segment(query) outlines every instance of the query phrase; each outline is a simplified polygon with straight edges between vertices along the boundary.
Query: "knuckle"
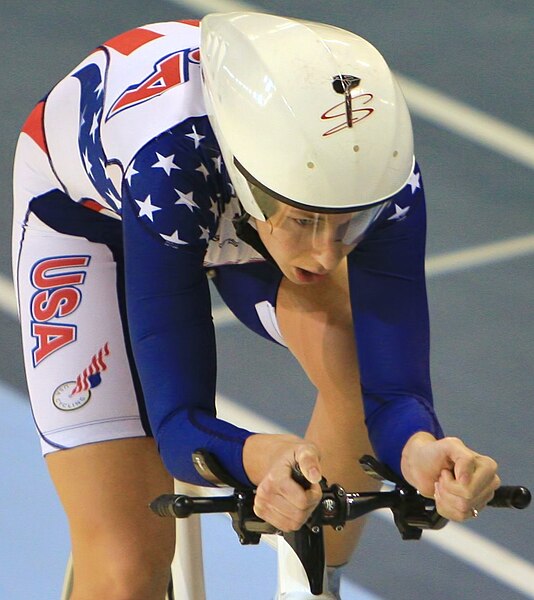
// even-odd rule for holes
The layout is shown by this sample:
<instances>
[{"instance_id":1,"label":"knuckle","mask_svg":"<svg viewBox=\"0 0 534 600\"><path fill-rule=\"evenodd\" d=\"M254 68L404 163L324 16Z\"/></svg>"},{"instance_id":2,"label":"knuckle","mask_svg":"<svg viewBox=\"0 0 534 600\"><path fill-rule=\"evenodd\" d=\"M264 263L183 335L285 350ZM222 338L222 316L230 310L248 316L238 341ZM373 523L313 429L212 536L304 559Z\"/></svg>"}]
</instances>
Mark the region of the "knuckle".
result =
<instances>
[{"instance_id":1,"label":"knuckle","mask_svg":"<svg viewBox=\"0 0 534 600\"><path fill-rule=\"evenodd\" d=\"M276 477L270 472L262 481L258 489L261 487L261 490L264 494L269 495L274 494L278 486L278 481Z\"/></svg>"},{"instance_id":2,"label":"knuckle","mask_svg":"<svg viewBox=\"0 0 534 600\"><path fill-rule=\"evenodd\" d=\"M258 503L262 499L267 496L269 495L269 487L266 481L264 480L262 481L261 481L256 490L255 498L255 502Z\"/></svg>"},{"instance_id":3,"label":"knuckle","mask_svg":"<svg viewBox=\"0 0 534 600\"><path fill-rule=\"evenodd\" d=\"M253 509L254 509L254 513L261 519L266 520L267 512L264 505L259 502L255 502Z\"/></svg>"},{"instance_id":4,"label":"knuckle","mask_svg":"<svg viewBox=\"0 0 534 600\"><path fill-rule=\"evenodd\" d=\"M478 455L477 457L480 462L487 468L496 471L498 466L496 461L492 458L488 456L484 455Z\"/></svg>"}]
</instances>

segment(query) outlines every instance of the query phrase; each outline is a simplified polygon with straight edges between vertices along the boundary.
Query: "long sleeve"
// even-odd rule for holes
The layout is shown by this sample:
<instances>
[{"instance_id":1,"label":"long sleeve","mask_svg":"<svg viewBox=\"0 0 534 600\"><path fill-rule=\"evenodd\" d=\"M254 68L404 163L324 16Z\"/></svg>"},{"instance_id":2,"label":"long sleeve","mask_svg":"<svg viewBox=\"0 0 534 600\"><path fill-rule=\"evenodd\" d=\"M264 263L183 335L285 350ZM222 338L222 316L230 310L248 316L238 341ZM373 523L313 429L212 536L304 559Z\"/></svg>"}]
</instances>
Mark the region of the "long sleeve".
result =
<instances>
[{"instance_id":1,"label":"long sleeve","mask_svg":"<svg viewBox=\"0 0 534 600\"><path fill-rule=\"evenodd\" d=\"M410 437L418 431L427 431L440 438L443 434L434 410L429 369L429 320L424 268L426 225L425 200L419 173L416 169L409 184L397 195L383 212L373 229L348 258L350 291L361 376L366 421L371 442L378 457L399 473L402 449Z\"/></svg>"},{"instance_id":2,"label":"long sleeve","mask_svg":"<svg viewBox=\"0 0 534 600\"><path fill-rule=\"evenodd\" d=\"M250 485L242 463L242 449L249 432L216 418L215 403L216 375L216 350L208 283L202 266L208 238L216 229L215 215L210 210L215 189L211 190L188 147L181 153L181 145L193 142L170 132L140 153L136 161L130 185L124 185L122 218L123 224L128 319L135 359L142 385L149 421L165 465L176 478L198 484L206 484L193 467L191 453L201 447L214 453L233 477L246 485ZM196 120L196 132L200 132L202 121ZM210 182L216 176L215 167Z\"/></svg>"}]
</instances>

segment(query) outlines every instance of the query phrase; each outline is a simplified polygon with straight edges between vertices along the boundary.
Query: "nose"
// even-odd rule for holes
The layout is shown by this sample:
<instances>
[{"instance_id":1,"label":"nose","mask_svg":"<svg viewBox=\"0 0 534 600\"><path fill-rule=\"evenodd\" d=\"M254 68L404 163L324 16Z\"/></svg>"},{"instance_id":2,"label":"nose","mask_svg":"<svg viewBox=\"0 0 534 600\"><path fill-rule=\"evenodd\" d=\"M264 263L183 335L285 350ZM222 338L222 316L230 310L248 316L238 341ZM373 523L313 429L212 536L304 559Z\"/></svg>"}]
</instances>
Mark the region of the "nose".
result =
<instances>
[{"instance_id":1,"label":"nose","mask_svg":"<svg viewBox=\"0 0 534 600\"><path fill-rule=\"evenodd\" d=\"M346 254L346 247L342 243L329 241L320 245L320 246L314 248L313 257L325 272L331 272L337 267Z\"/></svg>"}]
</instances>

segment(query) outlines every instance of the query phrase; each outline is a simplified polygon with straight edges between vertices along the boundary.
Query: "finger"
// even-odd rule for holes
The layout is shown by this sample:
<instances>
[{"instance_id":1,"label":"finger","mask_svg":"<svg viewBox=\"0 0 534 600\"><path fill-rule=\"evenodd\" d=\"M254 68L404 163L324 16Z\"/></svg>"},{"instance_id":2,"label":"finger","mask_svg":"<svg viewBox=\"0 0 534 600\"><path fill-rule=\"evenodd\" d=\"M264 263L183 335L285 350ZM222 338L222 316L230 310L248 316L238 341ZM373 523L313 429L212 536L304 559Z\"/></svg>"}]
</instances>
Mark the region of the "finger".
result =
<instances>
[{"instance_id":1,"label":"finger","mask_svg":"<svg viewBox=\"0 0 534 600\"><path fill-rule=\"evenodd\" d=\"M472 516L472 506L470 502L452 494L443 489L442 485L438 482L435 487L435 495L436 509L439 514L447 519L459 522L463 522Z\"/></svg>"},{"instance_id":2,"label":"finger","mask_svg":"<svg viewBox=\"0 0 534 600\"><path fill-rule=\"evenodd\" d=\"M476 455L470 452L469 452L457 458L454 464L454 476L457 482L467 487L471 482L477 468L476 459Z\"/></svg>"},{"instance_id":3,"label":"finger","mask_svg":"<svg viewBox=\"0 0 534 600\"><path fill-rule=\"evenodd\" d=\"M311 444L307 444L305 445L299 446L295 452L295 460L298 464L303 475L310 483L315 484L320 482L322 477L319 452L315 446Z\"/></svg>"},{"instance_id":4,"label":"finger","mask_svg":"<svg viewBox=\"0 0 534 600\"><path fill-rule=\"evenodd\" d=\"M497 485L500 481L496 475L497 467L497 463L491 458L479 455L474 455L474 472L470 475L468 483L465 478L460 481L442 473L440 479L450 492L466 498L472 498L496 489Z\"/></svg>"},{"instance_id":5,"label":"finger","mask_svg":"<svg viewBox=\"0 0 534 600\"><path fill-rule=\"evenodd\" d=\"M310 489L306 490L298 483L293 480L285 469L279 469L273 471L266 476L259 485L256 492L256 499L266 505L270 504L281 507L287 504L289 510L308 511L317 505L322 496L322 492L320 486L312 483Z\"/></svg>"},{"instance_id":6,"label":"finger","mask_svg":"<svg viewBox=\"0 0 534 600\"><path fill-rule=\"evenodd\" d=\"M485 486L480 492L474 495L463 487L458 488L458 483L453 478L452 473L444 471L436 485L435 499L437 512L446 518L455 521L462 522L474 517L477 513L473 512L475 510L479 512L484 508L494 495L494 491L500 482L499 478L495 476L490 485ZM458 489L464 493L464 495L458 494Z\"/></svg>"},{"instance_id":7,"label":"finger","mask_svg":"<svg viewBox=\"0 0 534 600\"><path fill-rule=\"evenodd\" d=\"M254 505L254 511L257 516L281 531L287 532L298 530L306 521L308 517L300 511L295 512L289 511L272 504L264 504L257 498Z\"/></svg>"},{"instance_id":8,"label":"finger","mask_svg":"<svg viewBox=\"0 0 534 600\"><path fill-rule=\"evenodd\" d=\"M440 486L442 497L455 496L468 500L474 497L474 495L469 486L457 480L454 474L449 470L442 470L438 481Z\"/></svg>"},{"instance_id":9,"label":"finger","mask_svg":"<svg viewBox=\"0 0 534 600\"><path fill-rule=\"evenodd\" d=\"M466 493L465 489L456 482L452 473L445 469L441 474L439 480L436 484L435 496L436 504L436 508L439 514L450 520L462 522L472 517L472 509L474 505L474 499L459 494L458 491Z\"/></svg>"},{"instance_id":10,"label":"finger","mask_svg":"<svg viewBox=\"0 0 534 600\"><path fill-rule=\"evenodd\" d=\"M260 484L257 490L254 506L255 513L264 520L283 531L293 531L300 528L308 519L322 496L319 485L313 485L311 490L305 491L295 482L290 481L279 486L273 485L269 486L267 482Z\"/></svg>"},{"instance_id":11,"label":"finger","mask_svg":"<svg viewBox=\"0 0 534 600\"><path fill-rule=\"evenodd\" d=\"M472 500L473 507L480 511L492 500L495 494L495 490L499 487L500 483L500 479L496 474L489 484L485 486L477 496Z\"/></svg>"}]
</instances>

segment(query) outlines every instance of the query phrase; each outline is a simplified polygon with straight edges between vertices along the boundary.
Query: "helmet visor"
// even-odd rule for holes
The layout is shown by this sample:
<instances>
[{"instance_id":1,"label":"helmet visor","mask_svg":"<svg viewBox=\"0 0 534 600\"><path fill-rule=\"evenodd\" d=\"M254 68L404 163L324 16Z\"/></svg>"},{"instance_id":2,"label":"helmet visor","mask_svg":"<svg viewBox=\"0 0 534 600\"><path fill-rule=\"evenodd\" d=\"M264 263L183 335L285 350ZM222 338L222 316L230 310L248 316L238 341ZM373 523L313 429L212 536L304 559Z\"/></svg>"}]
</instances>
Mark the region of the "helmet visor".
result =
<instances>
[{"instance_id":1,"label":"helmet visor","mask_svg":"<svg viewBox=\"0 0 534 600\"><path fill-rule=\"evenodd\" d=\"M260 208L272 227L272 235L282 241L289 241L294 245L312 248L318 248L328 244L339 244L347 246L353 246L357 245L385 207L387 202L353 212L337 213L318 212L290 205L274 198L253 184L249 184L253 195Z\"/></svg>"}]
</instances>

